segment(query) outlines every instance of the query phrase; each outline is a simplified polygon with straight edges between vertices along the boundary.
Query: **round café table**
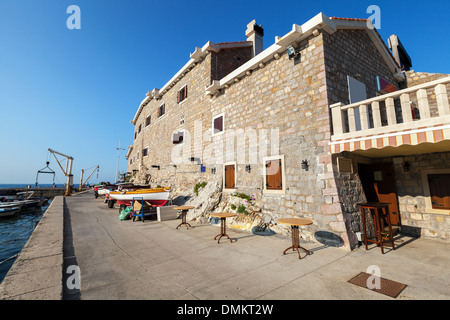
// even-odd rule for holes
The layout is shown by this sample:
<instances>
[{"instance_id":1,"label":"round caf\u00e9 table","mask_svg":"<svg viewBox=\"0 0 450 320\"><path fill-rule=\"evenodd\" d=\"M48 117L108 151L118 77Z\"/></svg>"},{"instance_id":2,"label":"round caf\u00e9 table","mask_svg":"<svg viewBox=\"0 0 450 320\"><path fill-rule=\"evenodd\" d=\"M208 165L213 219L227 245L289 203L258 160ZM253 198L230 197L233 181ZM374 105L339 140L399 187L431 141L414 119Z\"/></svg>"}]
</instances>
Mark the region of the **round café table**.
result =
<instances>
[{"instance_id":1,"label":"round caf\u00e9 table","mask_svg":"<svg viewBox=\"0 0 450 320\"><path fill-rule=\"evenodd\" d=\"M187 229L189 229L188 226L191 227L193 227L188 223L186 221L186 215L188 210L196 208L193 206L178 206L173 208L175 210L181 210L182 220L182 222L175 228L178 229L181 225L185 225Z\"/></svg>"},{"instance_id":2,"label":"round caf\u00e9 table","mask_svg":"<svg viewBox=\"0 0 450 320\"><path fill-rule=\"evenodd\" d=\"M285 252L292 248L293 251L297 250L299 258L301 260L300 253L298 249L299 248L300 248L305 251L309 256L311 253L310 251L300 246L299 237L299 226L303 226L312 224L312 221L308 219L298 218L280 218L279 220L278 218L278 223L287 225L291 226L292 240L292 246L288 247L285 251L284 249L283 255L287 253Z\"/></svg>"},{"instance_id":3,"label":"round caf\u00e9 table","mask_svg":"<svg viewBox=\"0 0 450 320\"><path fill-rule=\"evenodd\" d=\"M221 238L224 236L226 236L232 243L232 239L226 234L226 218L231 217L233 217L237 215L236 213L226 212L222 212L220 213L211 213L210 216L212 217L221 218L221 229L220 234L214 237L214 240L216 240L218 236L218 242L219 243Z\"/></svg>"}]
</instances>

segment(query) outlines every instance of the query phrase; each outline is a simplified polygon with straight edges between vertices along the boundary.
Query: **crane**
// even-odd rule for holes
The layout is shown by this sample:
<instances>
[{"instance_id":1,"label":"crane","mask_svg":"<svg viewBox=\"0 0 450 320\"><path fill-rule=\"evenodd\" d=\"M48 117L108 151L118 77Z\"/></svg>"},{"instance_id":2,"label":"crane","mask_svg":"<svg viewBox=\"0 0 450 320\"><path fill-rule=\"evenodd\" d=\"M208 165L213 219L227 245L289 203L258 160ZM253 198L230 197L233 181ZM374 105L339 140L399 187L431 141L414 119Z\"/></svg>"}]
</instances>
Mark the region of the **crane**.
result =
<instances>
[{"instance_id":1,"label":"crane","mask_svg":"<svg viewBox=\"0 0 450 320\"><path fill-rule=\"evenodd\" d=\"M99 165L97 165L92 171L86 180L83 183L83 178L84 172L90 169L91 168L86 169L82 169L81 171L80 188L80 192L82 187L83 188L88 181L91 177L95 171L99 169Z\"/></svg>"},{"instance_id":2,"label":"crane","mask_svg":"<svg viewBox=\"0 0 450 320\"><path fill-rule=\"evenodd\" d=\"M73 157L68 156L59 152L53 150L49 148L48 151L52 153L61 169L63 171L64 175L68 177L67 180L66 191L65 196L70 196L72 191L73 183L72 167L73 165ZM66 163L65 170L64 169L56 155L59 155L65 157L67 161Z\"/></svg>"}]
</instances>

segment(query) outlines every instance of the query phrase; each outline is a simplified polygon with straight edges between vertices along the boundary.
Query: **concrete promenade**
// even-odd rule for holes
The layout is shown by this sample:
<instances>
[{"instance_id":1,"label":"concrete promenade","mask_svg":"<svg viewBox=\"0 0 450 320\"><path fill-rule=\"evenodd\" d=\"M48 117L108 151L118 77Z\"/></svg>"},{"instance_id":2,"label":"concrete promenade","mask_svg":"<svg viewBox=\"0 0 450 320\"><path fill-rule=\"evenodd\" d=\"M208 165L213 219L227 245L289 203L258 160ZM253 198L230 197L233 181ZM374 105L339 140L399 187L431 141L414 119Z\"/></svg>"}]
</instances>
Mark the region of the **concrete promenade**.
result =
<instances>
[{"instance_id":1,"label":"concrete promenade","mask_svg":"<svg viewBox=\"0 0 450 320\"><path fill-rule=\"evenodd\" d=\"M110 210L101 198L95 200L91 191L65 198L66 205L63 218L64 200L59 196L44 217L0 287L0 299L80 299L84 300L111 299L127 300L132 299L199 300L283 300L328 299L336 300L353 299L371 300L378 299L394 300L390 297L346 282L361 272L367 272L367 268L374 265L380 268L381 277L406 284L406 288L395 300L407 299L450 299L450 243L437 240L415 239L396 235L397 249L393 251L387 248L384 256L373 243L367 251L362 247L351 252L339 248L327 247L319 243L300 243L314 253L299 260L296 252L289 251L285 256L282 251L291 245L290 238L277 235L261 236L228 228L228 233L234 242L222 238L220 245L212 239L221 230L217 226L192 224L193 228L188 230L184 227L176 228L181 219L160 222L149 220L143 222L119 221L117 208ZM81 289L68 289L66 285L66 269L74 264L79 267L81 278ZM65 227L62 233L63 220Z\"/></svg>"}]
</instances>

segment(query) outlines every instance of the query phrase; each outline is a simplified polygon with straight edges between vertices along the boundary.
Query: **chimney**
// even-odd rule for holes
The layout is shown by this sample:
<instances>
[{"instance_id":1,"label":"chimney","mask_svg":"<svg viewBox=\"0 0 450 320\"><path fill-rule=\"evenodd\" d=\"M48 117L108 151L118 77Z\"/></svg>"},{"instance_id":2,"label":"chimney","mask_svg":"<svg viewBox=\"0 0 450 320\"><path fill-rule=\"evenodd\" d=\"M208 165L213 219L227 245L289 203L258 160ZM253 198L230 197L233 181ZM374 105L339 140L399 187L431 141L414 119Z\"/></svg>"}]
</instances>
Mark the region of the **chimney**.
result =
<instances>
[{"instance_id":1,"label":"chimney","mask_svg":"<svg viewBox=\"0 0 450 320\"><path fill-rule=\"evenodd\" d=\"M257 55L261 52L263 51L263 42L264 30L261 26L256 24L256 20L252 20L247 26L247 29L245 33L246 37L247 37L247 41L252 41L253 43L252 54L252 58Z\"/></svg>"}]
</instances>

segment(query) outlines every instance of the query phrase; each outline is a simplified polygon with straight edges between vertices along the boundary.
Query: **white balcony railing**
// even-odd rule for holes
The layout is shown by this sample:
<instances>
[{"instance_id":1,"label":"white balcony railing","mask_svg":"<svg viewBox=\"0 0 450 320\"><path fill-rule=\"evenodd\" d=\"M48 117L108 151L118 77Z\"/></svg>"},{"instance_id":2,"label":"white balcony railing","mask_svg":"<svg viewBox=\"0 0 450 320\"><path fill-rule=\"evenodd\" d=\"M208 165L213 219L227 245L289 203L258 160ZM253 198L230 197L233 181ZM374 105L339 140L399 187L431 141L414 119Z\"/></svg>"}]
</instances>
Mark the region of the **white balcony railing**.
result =
<instances>
[{"instance_id":1,"label":"white balcony railing","mask_svg":"<svg viewBox=\"0 0 450 320\"><path fill-rule=\"evenodd\" d=\"M379 96L348 105L337 103L330 106L332 114L333 132L331 140L333 141L371 135L377 135L390 132L436 125L441 124L450 124L450 112L448 90L448 86L450 89L450 77L445 77L440 79L391 93Z\"/></svg>"}]
</instances>

